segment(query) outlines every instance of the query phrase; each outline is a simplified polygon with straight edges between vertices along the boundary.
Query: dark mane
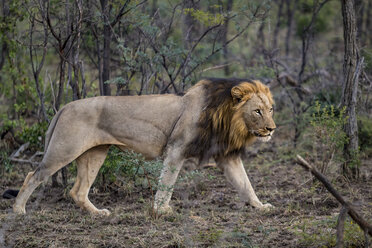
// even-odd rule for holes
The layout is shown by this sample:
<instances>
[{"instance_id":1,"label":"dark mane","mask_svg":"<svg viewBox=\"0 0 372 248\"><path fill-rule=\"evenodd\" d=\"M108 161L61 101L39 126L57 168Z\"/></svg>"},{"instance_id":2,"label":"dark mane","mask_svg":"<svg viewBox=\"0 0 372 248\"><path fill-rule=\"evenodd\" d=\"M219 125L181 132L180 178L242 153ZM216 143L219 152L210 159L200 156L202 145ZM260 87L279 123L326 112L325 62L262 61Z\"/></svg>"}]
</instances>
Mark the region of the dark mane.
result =
<instances>
[{"instance_id":1,"label":"dark mane","mask_svg":"<svg viewBox=\"0 0 372 248\"><path fill-rule=\"evenodd\" d=\"M231 130L231 124L235 111L233 108L233 99L231 93L231 89L243 82L248 82L252 84L256 84L253 80L234 78L230 79L216 78L208 78L198 82L204 85L203 86L205 91L203 110L200 117L198 125L198 131L199 135L191 142L187 146L185 153L185 157L197 157L200 161L209 159L210 157L231 155L240 153L244 148L244 144L232 145L231 136L232 138L231 131L237 131L235 130ZM242 139L246 139L247 134L242 134Z\"/></svg>"}]
</instances>

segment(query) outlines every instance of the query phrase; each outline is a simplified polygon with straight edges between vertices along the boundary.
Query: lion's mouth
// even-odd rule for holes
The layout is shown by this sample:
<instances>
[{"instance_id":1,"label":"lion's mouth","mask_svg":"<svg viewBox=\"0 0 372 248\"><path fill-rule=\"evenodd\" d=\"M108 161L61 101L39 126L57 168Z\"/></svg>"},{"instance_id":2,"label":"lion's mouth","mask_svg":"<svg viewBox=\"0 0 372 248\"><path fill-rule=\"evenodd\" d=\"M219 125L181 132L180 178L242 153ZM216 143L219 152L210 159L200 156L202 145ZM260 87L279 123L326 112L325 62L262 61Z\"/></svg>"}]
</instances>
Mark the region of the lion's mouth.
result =
<instances>
[{"instance_id":1,"label":"lion's mouth","mask_svg":"<svg viewBox=\"0 0 372 248\"><path fill-rule=\"evenodd\" d=\"M261 133L258 131L253 131L253 133L258 140L265 142L269 141L271 139L273 132L273 131L266 133Z\"/></svg>"},{"instance_id":2,"label":"lion's mouth","mask_svg":"<svg viewBox=\"0 0 372 248\"><path fill-rule=\"evenodd\" d=\"M257 137L267 137L271 136L271 132L267 133L264 133L264 134L257 131L253 131L253 134Z\"/></svg>"},{"instance_id":3,"label":"lion's mouth","mask_svg":"<svg viewBox=\"0 0 372 248\"><path fill-rule=\"evenodd\" d=\"M272 135L270 134L263 134L255 133L255 136L258 137L268 137Z\"/></svg>"}]
</instances>

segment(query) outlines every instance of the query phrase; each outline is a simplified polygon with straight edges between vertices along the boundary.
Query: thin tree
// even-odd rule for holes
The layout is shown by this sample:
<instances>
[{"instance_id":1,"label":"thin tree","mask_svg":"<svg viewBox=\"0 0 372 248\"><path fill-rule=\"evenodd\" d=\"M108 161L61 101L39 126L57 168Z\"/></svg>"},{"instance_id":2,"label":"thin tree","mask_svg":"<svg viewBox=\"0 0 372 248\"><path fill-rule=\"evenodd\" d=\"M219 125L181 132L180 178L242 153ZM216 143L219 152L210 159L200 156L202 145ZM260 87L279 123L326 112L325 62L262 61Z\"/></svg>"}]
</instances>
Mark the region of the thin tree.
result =
<instances>
[{"instance_id":1,"label":"thin tree","mask_svg":"<svg viewBox=\"0 0 372 248\"><path fill-rule=\"evenodd\" d=\"M29 36L30 40L29 49L30 58L32 71L35 83L35 87L38 95L39 96L42 119L49 122L49 120L45 106L44 98L44 93L41 89L40 84L40 74L44 64L47 51L48 37L49 32L48 31L46 23L43 20L43 27L44 33L42 45L41 44L42 50L42 54L40 59L38 62L34 41L33 39L36 19L35 15L31 14L30 19L30 25ZM40 9L46 9L46 6L45 2L40 2ZM41 15L46 12L41 11Z\"/></svg>"},{"instance_id":2,"label":"thin tree","mask_svg":"<svg viewBox=\"0 0 372 248\"><path fill-rule=\"evenodd\" d=\"M346 112L348 119L345 127L345 131L350 141L345 145L344 150L345 163L343 165L343 172L346 177L357 178L359 174L358 164L356 158L358 151L358 131L356 113L358 82L360 68L363 61L359 59L357 44L357 26L355 14L355 6L353 0L341 0L344 31L344 58L343 71L344 77L341 102L342 106L346 107Z\"/></svg>"}]
</instances>

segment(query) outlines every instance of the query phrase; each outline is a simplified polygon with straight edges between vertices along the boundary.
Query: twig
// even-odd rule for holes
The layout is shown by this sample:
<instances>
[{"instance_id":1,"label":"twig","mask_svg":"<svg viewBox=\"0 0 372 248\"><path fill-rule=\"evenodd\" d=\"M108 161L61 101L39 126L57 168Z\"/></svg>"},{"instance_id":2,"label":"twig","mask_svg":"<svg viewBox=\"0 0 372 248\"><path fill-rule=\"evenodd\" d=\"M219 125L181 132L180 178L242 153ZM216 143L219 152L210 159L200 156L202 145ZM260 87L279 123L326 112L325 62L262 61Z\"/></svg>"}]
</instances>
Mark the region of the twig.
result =
<instances>
[{"instance_id":1,"label":"twig","mask_svg":"<svg viewBox=\"0 0 372 248\"><path fill-rule=\"evenodd\" d=\"M210 70L214 70L221 69L230 65L234 64L234 62L229 63L210 67L202 70L200 72L202 73Z\"/></svg>"},{"instance_id":2,"label":"twig","mask_svg":"<svg viewBox=\"0 0 372 248\"><path fill-rule=\"evenodd\" d=\"M10 158L13 159L11 158L16 158L20 156L21 154L22 153L27 149L30 144L29 142L26 143L20 146L18 150L12 154L11 154Z\"/></svg>"},{"instance_id":3,"label":"twig","mask_svg":"<svg viewBox=\"0 0 372 248\"><path fill-rule=\"evenodd\" d=\"M371 237L372 235L372 226L361 217L352 206L352 205L345 200L339 193L339 192L335 190L327 178L322 174L315 169L315 168L299 155L297 155L297 163L303 167L311 172L326 188L342 205L344 207L347 209L348 213L353 220L361 227L361 229L368 233Z\"/></svg>"},{"instance_id":4,"label":"twig","mask_svg":"<svg viewBox=\"0 0 372 248\"><path fill-rule=\"evenodd\" d=\"M144 174L146 178L148 185L148 186L150 189L152 201L151 202L151 208L152 214L151 212L152 217L156 219L160 217L159 213L158 212L158 208L155 213L154 206L155 202L153 190L150 179L149 178L148 173L145 167L143 166L145 165L142 165L144 172Z\"/></svg>"},{"instance_id":5,"label":"twig","mask_svg":"<svg viewBox=\"0 0 372 248\"><path fill-rule=\"evenodd\" d=\"M44 152L38 151L34 153L29 160L32 161L33 161L36 156L39 156L44 155Z\"/></svg>"},{"instance_id":6,"label":"twig","mask_svg":"<svg viewBox=\"0 0 372 248\"><path fill-rule=\"evenodd\" d=\"M27 163L33 165L31 166L36 166L40 163L39 162L35 162L30 160L21 159L13 158L9 158L10 161L14 162L23 163Z\"/></svg>"}]
</instances>

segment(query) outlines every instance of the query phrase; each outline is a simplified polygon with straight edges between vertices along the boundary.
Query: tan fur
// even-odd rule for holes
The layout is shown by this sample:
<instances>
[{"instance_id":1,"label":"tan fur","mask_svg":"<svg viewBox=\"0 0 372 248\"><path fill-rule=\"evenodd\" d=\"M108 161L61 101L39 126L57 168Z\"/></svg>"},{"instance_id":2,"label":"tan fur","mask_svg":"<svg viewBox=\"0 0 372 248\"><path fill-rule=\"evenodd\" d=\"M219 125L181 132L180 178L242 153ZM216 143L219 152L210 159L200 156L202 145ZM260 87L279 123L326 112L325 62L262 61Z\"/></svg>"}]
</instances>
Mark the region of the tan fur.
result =
<instances>
[{"instance_id":1,"label":"tan fur","mask_svg":"<svg viewBox=\"0 0 372 248\"><path fill-rule=\"evenodd\" d=\"M115 97L96 97L72 102L59 111L52 121L46 136L46 145L44 157L37 170L28 175L20 191L13 208L16 213L25 213L25 205L30 195L41 182L73 160L77 161L78 168L77 179L70 193L77 205L93 214L107 215L111 213L106 209L97 209L88 199L89 190L106 156L110 145L117 145L121 150L129 149L144 154L146 158L151 159L163 156L164 166L160 177L158 190L155 197L154 208L158 211L170 211L169 203L174 185L183 163L193 163L197 165L210 158L214 159L219 167L224 170L226 177L238 191L241 198L256 207L263 208L269 206L261 203L255 194L239 157L241 151L257 138L265 140L270 138L275 127L270 109L273 102L269 89L258 81L213 79L203 80L190 89L184 96L162 95ZM260 115L256 112L257 108L261 111Z\"/></svg>"}]
</instances>

